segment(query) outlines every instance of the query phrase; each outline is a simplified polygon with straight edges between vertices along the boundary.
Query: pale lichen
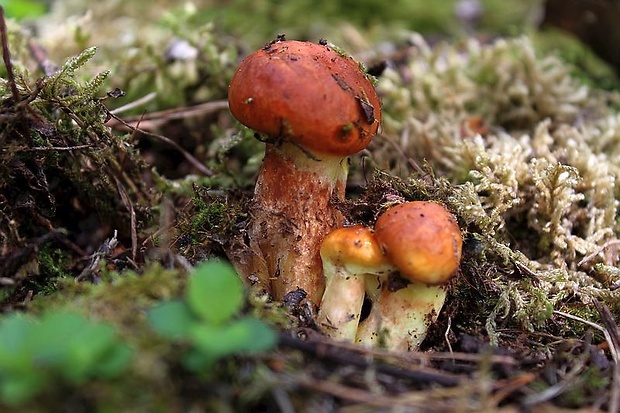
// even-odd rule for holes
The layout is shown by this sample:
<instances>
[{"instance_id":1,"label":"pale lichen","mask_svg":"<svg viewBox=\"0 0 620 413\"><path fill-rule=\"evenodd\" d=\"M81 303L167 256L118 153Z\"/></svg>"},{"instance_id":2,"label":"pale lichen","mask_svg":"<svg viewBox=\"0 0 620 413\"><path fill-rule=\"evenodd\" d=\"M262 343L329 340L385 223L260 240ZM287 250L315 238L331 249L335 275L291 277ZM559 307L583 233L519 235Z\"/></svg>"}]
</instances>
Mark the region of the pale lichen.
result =
<instances>
[{"instance_id":1,"label":"pale lichen","mask_svg":"<svg viewBox=\"0 0 620 413\"><path fill-rule=\"evenodd\" d=\"M609 104L619 98L614 94L592 90L571 74L571 67L553 55L538 56L529 38L501 39L487 45L470 38L460 47L441 44L431 47L419 35L412 35L406 64L390 66L377 85L383 97L385 118L382 138L376 141L375 163L404 178L410 174L395 159L425 160L440 175L456 185L448 202L464 224L476 230L474 234L499 256L521 265L534 276L508 281L499 272L489 276L501 291L495 308L488 317L487 328L494 332L496 321L510 315L529 330L545 321L551 314L550 309L564 299L577 297L586 304L593 299L617 300L620 294L611 290L610 285L620 280L618 271L609 271L618 265L615 240L620 228L616 221L619 193L616 182L620 173L620 117ZM464 128L472 118L481 118L484 129L471 131Z\"/></svg>"}]
</instances>

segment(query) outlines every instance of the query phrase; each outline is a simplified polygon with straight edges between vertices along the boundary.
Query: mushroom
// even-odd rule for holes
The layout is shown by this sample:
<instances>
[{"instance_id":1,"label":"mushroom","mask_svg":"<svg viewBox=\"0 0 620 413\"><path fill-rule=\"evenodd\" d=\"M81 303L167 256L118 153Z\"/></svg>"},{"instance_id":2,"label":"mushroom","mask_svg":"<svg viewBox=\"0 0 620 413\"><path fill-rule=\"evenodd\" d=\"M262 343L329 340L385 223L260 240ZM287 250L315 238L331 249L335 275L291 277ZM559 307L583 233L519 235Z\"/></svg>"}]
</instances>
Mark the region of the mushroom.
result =
<instances>
[{"instance_id":1,"label":"mushroom","mask_svg":"<svg viewBox=\"0 0 620 413\"><path fill-rule=\"evenodd\" d=\"M338 340L353 342L355 339L365 294L366 277L387 272L393 270L393 266L387 261L385 256L379 247L370 229L360 225L337 229L328 234L322 243L320 249L326 285L318 315L316 321L325 335Z\"/></svg>"},{"instance_id":2,"label":"mushroom","mask_svg":"<svg viewBox=\"0 0 620 413\"><path fill-rule=\"evenodd\" d=\"M266 143L265 155L257 179L247 232L252 257L240 267L245 276L256 280L280 301L290 292L304 290L310 303L318 305L324 290L324 280L319 250L324 237L343 222L342 214L334 207L333 199L343 199L348 169L348 157L366 147L378 129L381 117L380 102L369 77L355 60L321 41L317 44L308 42L288 41L280 37L244 59L230 84L228 98L230 111L238 121L257 132Z\"/></svg>"},{"instance_id":3,"label":"mushroom","mask_svg":"<svg viewBox=\"0 0 620 413\"><path fill-rule=\"evenodd\" d=\"M444 303L446 295L446 284L456 273L459 268L462 250L462 236L455 218L444 206L434 202L407 202L391 207L378 218L375 225L375 238L385 254L388 261L398 269L400 278L392 275L384 276L367 277L367 292L372 303L372 308L368 317L359 325L356 341L369 346L384 346L389 349L405 351L417 349L426 336L428 328L436 319Z\"/></svg>"}]
</instances>

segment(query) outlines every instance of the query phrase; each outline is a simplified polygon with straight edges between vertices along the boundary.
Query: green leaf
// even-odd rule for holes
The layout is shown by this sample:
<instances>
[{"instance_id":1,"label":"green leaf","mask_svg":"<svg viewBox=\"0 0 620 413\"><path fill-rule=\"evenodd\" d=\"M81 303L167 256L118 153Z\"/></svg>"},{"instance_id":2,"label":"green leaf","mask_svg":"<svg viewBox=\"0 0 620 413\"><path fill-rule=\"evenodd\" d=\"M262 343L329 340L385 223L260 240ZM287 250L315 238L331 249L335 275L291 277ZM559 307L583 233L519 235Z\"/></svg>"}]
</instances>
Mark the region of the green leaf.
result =
<instances>
[{"instance_id":1,"label":"green leaf","mask_svg":"<svg viewBox=\"0 0 620 413\"><path fill-rule=\"evenodd\" d=\"M228 320L234 315L241 310L244 299L244 286L239 276L230 264L219 260L212 260L198 266L189 280L187 295L187 302L190 308L202 319L213 324L221 324Z\"/></svg>"},{"instance_id":2,"label":"green leaf","mask_svg":"<svg viewBox=\"0 0 620 413\"><path fill-rule=\"evenodd\" d=\"M70 382L75 383L79 383L90 377L95 377L102 358L118 343L118 338L114 329L110 325L100 324L89 324L80 331L72 336L67 342L66 349L65 362L61 370L62 375Z\"/></svg>"},{"instance_id":3,"label":"green leaf","mask_svg":"<svg viewBox=\"0 0 620 413\"><path fill-rule=\"evenodd\" d=\"M21 349L25 341L32 328L33 320L21 314L13 314L3 319L0 323L0 354L3 353L13 354Z\"/></svg>"},{"instance_id":4,"label":"green leaf","mask_svg":"<svg viewBox=\"0 0 620 413\"><path fill-rule=\"evenodd\" d=\"M128 369L133 358L133 352L130 347L122 343L119 343L104 354L97 365L94 371L97 377L106 378L112 378L117 377L122 373Z\"/></svg>"},{"instance_id":5,"label":"green leaf","mask_svg":"<svg viewBox=\"0 0 620 413\"><path fill-rule=\"evenodd\" d=\"M190 328L197 320L191 312L186 303L179 300L173 301L165 302L154 307L149 310L147 316L149 322L151 326L155 331L164 336L171 339L177 339L186 337L189 333Z\"/></svg>"},{"instance_id":6,"label":"green leaf","mask_svg":"<svg viewBox=\"0 0 620 413\"><path fill-rule=\"evenodd\" d=\"M0 0L0 6L3 6L7 17L11 18L20 19L39 16L45 13L47 8L46 4L40 1L32 0Z\"/></svg>"},{"instance_id":7,"label":"green leaf","mask_svg":"<svg viewBox=\"0 0 620 413\"><path fill-rule=\"evenodd\" d=\"M238 351L245 353L256 353L268 350L274 347L277 343L277 337L275 333L270 327L260 320L252 317L246 317L237 321L232 325L233 329L244 334L238 333L239 343Z\"/></svg>"},{"instance_id":8,"label":"green leaf","mask_svg":"<svg viewBox=\"0 0 620 413\"><path fill-rule=\"evenodd\" d=\"M28 346L32 357L37 364L42 366L59 367L67 365L68 359L68 345L73 340L75 335L80 333L84 329L88 327L88 321L82 316L76 313L66 312L51 312L42 317L39 323L33 326L31 334L29 335Z\"/></svg>"},{"instance_id":9,"label":"green leaf","mask_svg":"<svg viewBox=\"0 0 620 413\"><path fill-rule=\"evenodd\" d=\"M9 405L16 406L25 402L41 391L41 389L45 387L48 376L32 369L32 374L25 375L8 378L0 379L0 400L1 402Z\"/></svg>"},{"instance_id":10,"label":"green leaf","mask_svg":"<svg viewBox=\"0 0 620 413\"><path fill-rule=\"evenodd\" d=\"M32 329L36 327L35 321L21 314L13 314L2 319L0 323L0 402L12 405L16 405L23 402L39 392L49 378L45 371L36 370L29 349L29 339Z\"/></svg>"},{"instance_id":11,"label":"green leaf","mask_svg":"<svg viewBox=\"0 0 620 413\"><path fill-rule=\"evenodd\" d=\"M94 323L78 313L59 311L46 313L38 322L20 315L13 315L0 320L0 402L15 405L32 398L44 388L54 384L52 380L61 379L69 383L78 384L88 379L98 377L110 378L120 373L129 366L133 354L130 348L119 339L113 326L105 323Z\"/></svg>"},{"instance_id":12,"label":"green leaf","mask_svg":"<svg viewBox=\"0 0 620 413\"><path fill-rule=\"evenodd\" d=\"M184 361L186 366L193 370L197 371L204 368L208 368L220 358L229 354L230 350L225 343L221 342L220 339L227 329L227 326L219 326L202 324L194 326L191 331L191 338L194 348L186 356Z\"/></svg>"},{"instance_id":13,"label":"green leaf","mask_svg":"<svg viewBox=\"0 0 620 413\"><path fill-rule=\"evenodd\" d=\"M207 365L221 358L229 355L255 353L267 350L273 347L277 343L277 338L273 330L260 320L253 318L247 317L231 324L222 326L200 325L192 329L191 334L193 344L196 351L200 356L194 355L190 361L195 367L199 367L200 362Z\"/></svg>"}]
</instances>

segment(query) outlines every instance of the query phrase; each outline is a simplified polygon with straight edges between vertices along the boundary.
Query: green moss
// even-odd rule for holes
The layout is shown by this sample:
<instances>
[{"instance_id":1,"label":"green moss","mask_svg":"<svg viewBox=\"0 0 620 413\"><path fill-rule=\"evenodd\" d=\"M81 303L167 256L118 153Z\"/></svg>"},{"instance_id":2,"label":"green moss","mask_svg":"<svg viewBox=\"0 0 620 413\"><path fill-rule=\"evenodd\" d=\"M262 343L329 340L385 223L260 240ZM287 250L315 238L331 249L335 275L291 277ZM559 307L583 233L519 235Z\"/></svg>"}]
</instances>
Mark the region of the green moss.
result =
<instances>
[{"instance_id":1,"label":"green moss","mask_svg":"<svg viewBox=\"0 0 620 413\"><path fill-rule=\"evenodd\" d=\"M37 259L39 263L41 277L43 282L36 290L40 293L47 295L57 290L59 283L62 283L64 279L67 279L71 277L71 273L67 270L70 262L70 257L66 252L59 248L55 248L48 246L44 246L40 252Z\"/></svg>"},{"instance_id":2,"label":"green moss","mask_svg":"<svg viewBox=\"0 0 620 413\"><path fill-rule=\"evenodd\" d=\"M193 202L196 209L192 213L190 225L190 229L194 242L201 243L204 239L217 234L224 235L232 232L235 219L238 219L231 210L231 206L224 201L216 200L203 197L205 193L201 194L197 192L193 198Z\"/></svg>"},{"instance_id":3,"label":"green moss","mask_svg":"<svg viewBox=\"0 0 620 413\"><path fill-rule=\"evenodd\" d=\"M558 326L560 326L560 334L567 337L582 337L588 333L592 333L597 334L599 339L604 339L603 335L597 330L593 331L592 327L581 321L557 315ZM590 305L585 305L581 303L570 303L562 304L558 310L587 321L601 325L601 319L600 315L594 306Z\"/></svg>"},{"instance_id":4,"label":"green moss","mask_svg":"<svg viewBox=\"0 0 620 413\"><path fill-rule=\"evenodd\" d=\"M50 296L34 300L32 304L32 310L37 311L44 307L63 308L74 309L95 318L105 319L119 325L134 326L142 319L144 309L151 305L157 300L168 299L179 296L185 284L185 278L181 272L176 270L167 270L155 263L147 265L141 273L130 271L125 271L121 273L107 270L105 263L101 263L102 281L96 284L81 282L71 279L63 279L59 284L57 292Z\"/></svg>"}]
</instances>

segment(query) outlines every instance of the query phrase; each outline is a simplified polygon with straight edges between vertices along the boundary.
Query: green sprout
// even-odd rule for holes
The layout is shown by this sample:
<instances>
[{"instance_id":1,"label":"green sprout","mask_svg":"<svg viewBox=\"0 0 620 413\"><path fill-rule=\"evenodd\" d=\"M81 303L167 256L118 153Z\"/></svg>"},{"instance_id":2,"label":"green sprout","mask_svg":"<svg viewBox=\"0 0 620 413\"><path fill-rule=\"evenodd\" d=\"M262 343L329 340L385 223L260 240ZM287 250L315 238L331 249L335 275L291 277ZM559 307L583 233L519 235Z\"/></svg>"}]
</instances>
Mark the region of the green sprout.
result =
<instances>
[{"instance_id":1,"label":"green sprout","mask_svg":"<svg viewBox=\"0 0 620 413\"><path fill-rule=\"evenodd\" d=\"M268 350L276 344L277 338L273 330L260 320L249 316L238 316L244 304L244 287L240 278L230 264L216 259L197 266L191 275L184 299L165 302L151 309L148 313L148 318L153 329L166 338L189 343L191 348L184 358L184 363L189 369L197 371L210 367L218 360L229 355L254 353Z\"/></svg>"},{"instance_id":2,"label":"green sprout","mask_svg":"<svg viewBox=\"0 0 620 413\"><path fill-rule=\"evenodd\" d=\"M100 323L94 323L77 313L58 311L48 313L38 320L19 314L13 314L0 320L0 403L15 406L26 402L55 384L74 385L82 384L91 379L110 379L118 377L128 367L133 355L132 350L121 342L112 326Z\"/></svg>"}]
</instances>

